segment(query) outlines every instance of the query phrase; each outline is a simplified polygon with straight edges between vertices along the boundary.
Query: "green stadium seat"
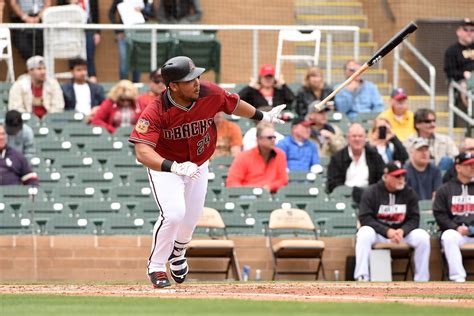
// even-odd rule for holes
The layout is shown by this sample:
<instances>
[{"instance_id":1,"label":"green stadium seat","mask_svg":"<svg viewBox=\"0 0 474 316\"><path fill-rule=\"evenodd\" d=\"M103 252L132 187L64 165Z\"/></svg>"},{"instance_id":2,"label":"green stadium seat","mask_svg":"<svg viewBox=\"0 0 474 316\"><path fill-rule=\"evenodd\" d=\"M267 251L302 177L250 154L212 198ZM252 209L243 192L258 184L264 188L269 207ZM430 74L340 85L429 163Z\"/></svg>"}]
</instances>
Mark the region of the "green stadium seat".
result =
<instances>
[{"instance_id":1,"label":"green stadium seat","mask_svg":"<svg viewBox=\"0 0 474 316\"><path fill-rule=\"evenodd\" d=\"M132 186L114 187L111 191L111 195L112 199L113 199L117 198L120 202L120 199L126 199L128 200L133 199L144 200L152 198L152 194L151 190L149 186L142 186L134 185Z\"/></svg>"},{"instance_id":2,"label":"green stadium seat","mask_svg":"<svg viewBox=\"0 0 474 316\"><path fill-rule=\"evenodd\" d=\"M46 126L41 125L39 126L32 127L33 133L34 131L34 136L36 141L42 139L48 139L50 140L54 138L55 140L56 136L56 133L50 128Z\"/></svg>"},{"instance_id":3,"label":"green stadium seat","mask_svg":"<svg viewBox=\"0 0 474 316\"><path fill-rule=\"evenodd\" d=\"M32 224L30 219L24 218L12 217L4 214L0 214L0 235L18 235L31 234L32 230L31 226Z\"/></svg>"},{"instance_id":4,"label":"green stadium seat","mask_svg":"<svg viewBox=\"0 0 474 316\"><path fill-rule=\"evenodd\" d=\"M285 124L275 124L275 131L279 132L280 133L285 136L290 135L291 133L291 124L287 123Z\"/></svg>"},{"instance_id":5,"label":"green stadium seat","mask_svg":"<svg viewBox=\"0 0 474 316\"><path fill-rule=\"evenodd\" d=\"M98 234L99 232L96 226L90 219L84 218L78 218L70 217L66 215L58 215L50 218L46 225L46 230L49 234L58 235L66 235L70 234L79 235L87 235Z\"/></svg>"},{"instance_id":6,"label":"green stadium seat","mask_svg":"<svg viewBox=\"0 0 474 316\"><path fill-rule=\"evenodd\" d=\"M418 204L419 206L420 212L427 211L432 211L433 201L431 200L419 200Z\"/></svg>"},{"instance_id":7,"label":"green stadium seat","mask_svg":"<svg viewBox=\"0 0 474 316\"><path fill-rule=\"evenodd\" d=\"M85 146L85 143L89 143L92 141L96 141L102 138L107 139L109 136L108 131L102 128L103 127L82 124L80 125L68 125L62 132L61 137L66 140L73 142L79 145Z\"/></svg>"},{"instance_id":8,"label":"green stadium seat","mask_svg":"<svg viewBox=\"0 0 474 316\"><path fill-rule=\"evenodd\" d=\"M112 170L112 168L117 169L125 169L133 173L136 170L145 168L141 163L137 161L136 157L133 155L112 155L107 161L106 166Z\"/></svg>"},{"instance_id":9,"label":"green stadium seat","mask_svg":"<svg viewBox=\"0 0 474 316\"><path fill-rule=\"evenodd\" d=\"M33 128L41 125L42 123L42 121L35 115L34 114L25 112L26 113L22 113L22 118L23 122Z\"/></svg>"},{"instance_id":10,"label":"green stadium seat","mask_svg":"<svg viewBox=\"0 0 474 316\"><path fill-rule=\"evenodd\" d=\"M221 193L221 197L226 201L234 200L238 199L243 200L253 200L260 199L270 201L271 197L270 193L266 190L261 188L245 187L224 187Z\"/></svg>"},{"instance_id":11,"label":"green stadium seat","mask_svg":"<svg viewBox=\"0 0 474 316\"><path fill-rule=\"evenodd\" d=\"M121 216L114 216L105 221L103 225L104 234L109 235L149 235L149 230L148 223L142 218L133 218Z\"/></svg>"},{"instance_id":12,"label":"green stadium seat","mask_svg":"<svg viewBox=\"0 0 474 316\"><path fill-rule=\"evenodd\" d=\"M92 215L118 215L121 213L123 205L119 202L113 200L111 201L84 201L80 203L77 211L80 215L86 218L90 217Z\"/></svg>"},{"instance_id":13,"label":"green stadium seat","mask_svg":"<svg viewBox=\"0 0 474 316\"><path fill-rule=\"evenodd\" d=\"M121 140L114 140L100 139L85 143L85 150L93 156L103 153L110 155L121 155L125 154L129 151L128 147L128 143Z\"/></svg>"},{"instance_id":14,"label":"green stadium seat","mask_svg":"<svg viewBox=\"0 0 474 316\"><path fill-rule=\"evenodd\" d=\"M101 196L100 191L92 186L87 186L75 185L77 186L65 187L60 187L56 189L52 192L52 197L53 201L64 201L65 199L69 200L80 201L88 201L86 200L95 201L101 201Z\"/></svg>"},{"instance_id":15,"label":"green stadium seat","mask_svg":"<svg viewBox=\"0 0 474 316\"><path fill-rule=\"evenodd\" d=\"M314 199L319 195L323 193L321 186L315 183L289 183L287 186L280 188L274 197L279 200L298 199Z\"/></svg>"},{"instance_id":16,"label":"green stadium seat","mask_svg":"<svg viewBox=\"0 0 474 316\"><path fill-rule=\"evenodd\" d=\"M30 193L31 186L15 185L5 185L0 187L0 201L28 201L31 197ZM37 188L35 198L36 201L47 201L47 196L41 188Z\"/></svg>"},{"instance_id":17,"label":"green stadium seat","mask_svg":"<svg viewBox=\"0 0 474 316\"><path fill-rule=\"evenodd\" d=\"M78 147L72 141L68 140L59 141L54 139L46 138L44 139L39 139L36 141L37 149L39 155L44 157L46 154L50 154L49 158L53 157L59 153L77 153Z\"/></svg>"},{"instance_id":18,"label":"green stadium seat","mask_svg":"<svg viewBox=\"0 0 474 316\"><path fill-rule=\"evenodd\" d=\"M306 205L308 212L314 212L318 216L330 216L340 214L355 215L355 211L352 207L351 201L347 202L341 201L335 201L324 199L315 199Z\"/></svg>"},{"instance_id":19,"label":"green stadium seat","mask_svg":"<svg viewBox=\"0 0 474 316\"><path fill-rule=\"evenodd\" d=\"M115 132L113 136L114 139L121 140L125 142L127 142L130 135L134 128L133 126L126 126L124 127L118 127Z\"/></svg>"},{"instance_id":20,"label":"green stadium seat","mask_svg":"<svg viewBox=\"0 0 474 316\"><path fill-rule=\"evenodd\" d=\"M315 184L319 186L323 186L324 185L326 180L325 180L321 174L317 174L309 172L288 172L289 182L296 183L310 183Z\"/></svg>"},{"instance_id":21,"label":"green stadium seat","mask_svg":"<svg viewBox=\"0 0 474 316\"><path fill-rule=\"evenodd\" d=\"M223 156L219 157L216 157L211 159L209 167L211 170L222 169L227 170L230 166L232 163L234 159L234 157L230 156Z\"/></svg>"},{"instance_id":22,"label":"green stadium seat","mask_svg":"<svg viewBox=\"0 0 474 316\"><path fill-rule=\"evenodd\" d=\"M341 186L337 186L330 194L331 199L338 200L345 199L345 200L353 198L352 197L352 193L353 189L354 188L343 185Z\"/></svg>"},{"instance_id":23,"label":"green stadium seat","mask_svg":"<svg viewBox=\"0 0 474 316\"><path fill-rule=\"evenodd\" d=\"M63 112L49 113L44 117L43 122L44 125L53 127L54 126L62 126L66 129L73 125L85 125L84 121L85 115L81 113L72 111L65 111Z\"/></svg>"},{"instance_id":24,"label":"green stadium seat","mask_svg":"<svg viewBox=\"0 0 474 316\"><path fill-rule=\"evenodd\" d=\"M147 218L158 217L160 213L160 210L154 199L151 198L143 200L140 200L138 205L137 206L137 210L139 210L144 216L145 214Z\"/></svg>"},{"instance_id":25,"label":"green stadium seat","mask_svg":"<svg viewBox=\"0 0 474 316\"><path fill-rule=\"evenodd\" d=\"M30 217L34 214L43 215L48 215L53 216L58 214L62 214L64 207L65 207L63 203L59 202L53 202L49 201L45 202L34 202L28 201L30 202L25 202L22 206L22 211Z\"/></svg>"},{"instance_id":26,"label":"green stadium seat","mask_svg":"<svg viewBox=\"0 0 474 316\"><path fill-rule=\"evenodd\" d=\"M100 164L94 159L93 155L79 156L73 154L69 155L61 155L56 158L53 166L55 170L59 171L74 170L72 171L85 170L83 169L90 170L99 170Z\"/></svg>"}]
</instances>

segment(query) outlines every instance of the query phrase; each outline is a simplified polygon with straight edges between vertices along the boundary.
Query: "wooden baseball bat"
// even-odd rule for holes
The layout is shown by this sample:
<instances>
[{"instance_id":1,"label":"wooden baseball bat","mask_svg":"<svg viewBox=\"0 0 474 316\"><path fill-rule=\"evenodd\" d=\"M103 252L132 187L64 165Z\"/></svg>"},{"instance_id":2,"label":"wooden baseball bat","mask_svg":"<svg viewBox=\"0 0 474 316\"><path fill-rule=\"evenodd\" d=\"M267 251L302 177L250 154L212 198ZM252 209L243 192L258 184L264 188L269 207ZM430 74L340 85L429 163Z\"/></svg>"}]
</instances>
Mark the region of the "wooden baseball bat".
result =
<instances>
[{"instance_id":1,"label":"wooden baseball bat","mask_svg":"<svg viewBox=\"0 0 474 316\"><path fill-rule=\"evenodd\" d=\"M377 62L391 51L403 41L406 37L418 29L417 25L413 22L411 22L384 44L384 46L378 50L375 54L354 73L339 86L329 95L322 101L315 105L315 107L318 111L322 109L322 107L338 93L356 78L364 72L370 67L377 63Z\"/></svg>"}]
</instances>

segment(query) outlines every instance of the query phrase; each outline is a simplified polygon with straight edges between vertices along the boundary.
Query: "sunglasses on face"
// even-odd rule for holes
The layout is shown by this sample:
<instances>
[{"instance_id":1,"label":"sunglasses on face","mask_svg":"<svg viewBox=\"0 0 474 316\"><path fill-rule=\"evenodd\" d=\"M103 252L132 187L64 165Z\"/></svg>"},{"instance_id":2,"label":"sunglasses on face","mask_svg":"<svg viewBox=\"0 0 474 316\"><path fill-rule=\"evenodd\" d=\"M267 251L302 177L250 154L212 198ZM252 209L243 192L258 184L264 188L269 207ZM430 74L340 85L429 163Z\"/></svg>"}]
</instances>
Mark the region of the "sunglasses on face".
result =
<instances>
[{"instance_id":1,"label":"sunglasses on face","mask_svg":"<svg viewBox=\"0 0 474 316\"><path fill-rule=\"evenodd\" d=\"M276 140L276 136L260 136L263 138L270 140Z\"/></svg>"},{"instance_id":2,"label":"sunglasses on face","mask_svg":"<svg viewBox=\"0 0 474 316\"><path fill-rule=\"evenodd\" d=\"M397 179L405 178L405 174L399 174L401 175L391 176Z\"/></svg>"},{"instance_id":3,"label":"sunglasses on face","mask_svg":"<svg viewBox=\"0 0 474 316\"><path fill-rule=\"evenodd\" d=\"M424 120L421 122L428 124L435 123L436 121L436 119L431 119L433 120L426 119L428 120Z\"/></svg>"},{"instance_id":4,"label":"sunglasses on face","mask_svg":"<svg viewBox=\"0 0 474 316\"><path fill-rule=\"evenodd\" d=\"M466 32L474 32L474 28L469 28L465 27L462 29Z\"/></svg>"}]
</instances>

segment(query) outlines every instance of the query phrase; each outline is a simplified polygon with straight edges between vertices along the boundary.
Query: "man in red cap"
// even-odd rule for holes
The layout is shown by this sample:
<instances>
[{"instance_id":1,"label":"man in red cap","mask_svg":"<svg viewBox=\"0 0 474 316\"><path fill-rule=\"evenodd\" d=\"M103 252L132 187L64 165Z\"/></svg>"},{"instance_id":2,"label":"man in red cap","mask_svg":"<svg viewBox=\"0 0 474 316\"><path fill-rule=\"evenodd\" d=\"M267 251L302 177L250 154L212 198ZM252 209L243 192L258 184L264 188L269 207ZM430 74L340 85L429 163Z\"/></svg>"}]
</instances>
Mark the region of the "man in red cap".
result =
<instances>
[{"instance_id":1,"label":"man in red cap","mask_svg":"<svg viewBox=\"0 0 474 316\"><path fill-rule=\"evenodd\" d=\"M387 119L390 123L393 131L398 138L402 142L410 136L416 133L416 131L414 128L414 113L408 110L408 101L407 103L408 96L406 92L403 88L397 88L392 91L391 96L390 103L390 107L379 115L379 117Z\"/></svg>"},{"instance_id":2,"label":"man in red cap","mask_svg":"<svg viewBox=\"0 0 474 316\"><path fill-rule=\"evenodd\" d=\"M414 281L429 281L430 235L418 226L420 218L417 194L405 184L405 176L407 172L399 163L391 162L386 165L382 179L377 183L371 186L363 193L359 209L359 219L361 226L357 233L356 246L356 265L354 273L354 278L359 281L369 281L369 257L373 244L378 242L387 243L406 243L415 249L414 254L414 262L415 268Z\"/></svg>"},{"instance_id":3,"label":"man in red cap","mask_svg":"<svg viewBox=\"0 0 474 316\"><path fill-rule=\"evenodd\" d=\"M290 107L295 97L291 90L285 83L281 74L279 79L275 77L275 68L269 64L263 64L259 71L259 76L256 82L253 78L252 78L248 86L244 87L239 93L241 99L253 105L257 108L268 106L274 107L281 104L286 104Z\"/></svg>"},{"instance_id":4,"label":"man in red cap","mask_svg":"<svg viewBox=\"0 0 474 316\"><path fill-rule=\"evenodd\" d=\"M441 241L444 252L449 268L449 280L457 282L465 282L466 278L466 272L463 265L460 247L466 243L474 243L474 154L469 152L464 152L455 157L455 166L457 173L457 177L447 182L437 190L433 206L433 213L438 225L442 232Z\"/></svg>"}]
</instances>

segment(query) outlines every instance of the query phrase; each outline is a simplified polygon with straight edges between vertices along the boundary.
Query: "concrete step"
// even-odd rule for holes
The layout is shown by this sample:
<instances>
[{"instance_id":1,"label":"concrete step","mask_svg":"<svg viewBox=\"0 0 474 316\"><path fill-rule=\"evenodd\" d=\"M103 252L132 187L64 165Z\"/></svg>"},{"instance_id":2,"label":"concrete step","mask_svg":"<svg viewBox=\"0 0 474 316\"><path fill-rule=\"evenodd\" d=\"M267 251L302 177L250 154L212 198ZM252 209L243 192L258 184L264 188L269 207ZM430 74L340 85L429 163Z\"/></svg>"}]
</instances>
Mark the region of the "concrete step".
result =
<instances>
[{"instance_id":1,"label":"concrete step","mask_svg":"<svg viewBox=\"0 0 474 316\"><path fill-rule=\"evenodd\" d=\"M323 2L321 1L316 4L306 3L295 3L295 11L296 15L306 14L325 15L363 15L362 4L358 2L337 2L331 1Z\"/></svg>"},{"instance_id":2,"label":"concrete step","mask_svg":"<svg viewBox=\"0 0 474 316\"><path fill-rule=\"evenodd\" d=\"M409 108L413 113L420 108L430 108L430 100L429 96L423 95L418 95L414 96L409 96L408 100ZM446 112L447 114L448 108L448 96L435 96L435 112ZM385 104L389 104L390 98L389 94L383 96L384 102Z\"/></svg>"},{"instance_id":3,"label":"concrete step","mask_svg":"<svg viewBox=\"0 0 474 316\"><path fill-rule=\"evenodd\" d=\"M354 37L354 32L344 31L333 32L335 31L331 32L333 40L333 42L349 42L353 41ZM362 28L359 30L360 42L361 43L373 42L373 37L372 30L367 28ZM325 43L326 39L326 36L327 32L325 31L321 31L322 43ZM304 23L296 23L299 24L306 24ZM317 24L320 25L322 24Z\"/></svg>"},{"instance_id":4,"label":"concrete step","mask_svg":"<svg viewBox=\"0 0 474 316\"><path fill-rule=\"evenodd\" d=\"M360 1L348 0L295 0L295 6L316 6L321 4L322 3L328 3L328 2L340 4L345 3L360 3Z\"/></svg>"},{"instance_id":5,"label":"concrete step","mask_svg":"<svg viewBox=\"0 0 474 316\"><path fill-rule=\"evenodd\" d=\"M464 138L465 130L464 128L463 128L453 128L453 139L456 145L462 144L461 143ZM448 135L448 128L446 124L446 127L437 127L435 132L443 134ZM440 126L438 123L437 126Z\"/></svg>"},{"instance_id":6,"label":"concrete step","mask_svg":"<svg viewBox=\"0 0 474 316\"><path fill-rule=\"evenodd\" d=\"M362 76L365 80L368 80L373 82L377 84L378 83L386 83L387 75L387 74L386 70L382 69L375 69L369 68L371 69L366 70ZM342 82L346 79L345 77L341 66L339 69L333 69L331 73L332 77L332 82L334 82L338 83Z\"/></svg>"},{"instance_id":7,"label":"concrete step","mask_svg":"<svg viewBox=\"0 0 474 316\"><path fill-rule=\"evenodd\" d=\"M353 42L332 42L332 55L335 56L345 55L348 56L353 56L354 48ZM360 43L359 48L359 54L362 55L372 56L376 49L376 43L372 42L368 42L366 43ZM311 54L314 49L314 44L306 42L296 43L296 49L298 54ZM327 46L325 42L322 42L320 49L320 56L326 56Z\"/></svg>"},{"instance_id":8,"label":"concrete step","mask_svg":"<svg viewBox=\"0 0 474 316\"><path fill-rule=\"evenodd\" d=\"M296 15L296 23L306 25L331 25L354 26L358 26L361 28L366 28L368 24L367 21L367 17L363 15L322 15L306 14Z\"/></svg>"}]
</instances>

